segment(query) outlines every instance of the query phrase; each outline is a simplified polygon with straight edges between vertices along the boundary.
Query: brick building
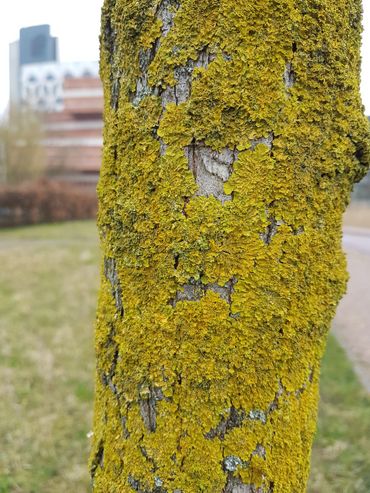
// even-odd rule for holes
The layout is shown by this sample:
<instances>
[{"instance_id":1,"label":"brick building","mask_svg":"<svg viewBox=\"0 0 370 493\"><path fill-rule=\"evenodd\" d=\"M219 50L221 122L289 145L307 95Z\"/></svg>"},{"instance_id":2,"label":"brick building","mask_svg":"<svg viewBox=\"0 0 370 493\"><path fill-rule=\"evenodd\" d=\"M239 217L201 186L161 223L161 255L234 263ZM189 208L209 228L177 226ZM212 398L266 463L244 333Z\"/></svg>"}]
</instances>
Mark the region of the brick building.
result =
<instances>
[{"instance_id":1,"label":"brick building","mask_svg":"<svg viewBox=\"0 0 370 493\"><path fill-rule=\"evenodd\" d=\"M78 76L68 75L63 80L63 111L45 113L43 118L45 136L44 143L47 159L48 173L52 176L71 182L88 185L96 185L101 162L102 134L103 120L102 116L103 108L103 93L101 83L97 75L87 73Z\"/></svg>"}]
</instances>

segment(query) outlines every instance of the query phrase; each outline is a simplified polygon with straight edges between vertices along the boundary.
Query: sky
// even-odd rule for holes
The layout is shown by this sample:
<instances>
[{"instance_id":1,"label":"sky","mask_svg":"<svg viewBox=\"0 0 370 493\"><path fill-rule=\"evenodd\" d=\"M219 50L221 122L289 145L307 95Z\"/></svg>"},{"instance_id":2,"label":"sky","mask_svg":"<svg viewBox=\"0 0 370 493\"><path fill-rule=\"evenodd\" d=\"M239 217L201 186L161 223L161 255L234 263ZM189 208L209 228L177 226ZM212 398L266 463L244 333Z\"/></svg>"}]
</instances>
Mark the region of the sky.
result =
<instances>
[{"instance_id":1,"label":"sky","mask_svg":"<svg viewBox=\"0 0 370 493\"><path fill-rule=\"evenodd\" d=\"M41 24L51 24L51 34L59 38L59 48L60 58L62 62L98 60L98 51L99 43L98 39L100 27L100 10L104 0L9 0L0 17L0 71L1 75L0 92L0 114L4 111L8 101L9 88L8 59L9 43L19 38L19 28ZM363 22L364 26L362 57L362 98L366 109L366 113L370 115L370 0L363 0L364 14Z\"/></svg>"},{"instance_id":2,"label":"sky","mask_svg":"<svg viewBox=\"0 0 370 493\"><path fill-rule=\"evenodd\" d=\"M9 43L19 39L19 28L48 23L51 27L51 35L59 38L59 53L61 62L86 61L98 60L99 52L100 12L103 0L10 0L6 2L6 8L2 8L0 19L0 72L1 76L0 89L0 114L4 111L8 101L9 87L9 55Z\"/></svg>"}]
</instances>

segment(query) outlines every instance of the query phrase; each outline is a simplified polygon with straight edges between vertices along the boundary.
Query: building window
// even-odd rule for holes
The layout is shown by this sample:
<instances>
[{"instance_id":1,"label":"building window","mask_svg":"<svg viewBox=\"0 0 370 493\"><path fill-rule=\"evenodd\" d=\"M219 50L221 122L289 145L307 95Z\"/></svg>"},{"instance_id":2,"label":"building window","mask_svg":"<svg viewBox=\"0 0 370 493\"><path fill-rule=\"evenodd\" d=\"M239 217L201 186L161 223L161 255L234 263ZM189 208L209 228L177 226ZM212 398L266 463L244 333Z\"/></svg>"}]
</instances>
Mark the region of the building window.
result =
<instances>
[{"instance_id":1,"label":"building window","mask_svg":"<svg viewBox=\"0 0 370 493\"><path fill-rule=\"evenodd\" d=\"M40 34L33 38L30 45L30 50L32 58L38 59L43 57L45 55L47 39L44 35Z\"/></svg>"}]
</instances>

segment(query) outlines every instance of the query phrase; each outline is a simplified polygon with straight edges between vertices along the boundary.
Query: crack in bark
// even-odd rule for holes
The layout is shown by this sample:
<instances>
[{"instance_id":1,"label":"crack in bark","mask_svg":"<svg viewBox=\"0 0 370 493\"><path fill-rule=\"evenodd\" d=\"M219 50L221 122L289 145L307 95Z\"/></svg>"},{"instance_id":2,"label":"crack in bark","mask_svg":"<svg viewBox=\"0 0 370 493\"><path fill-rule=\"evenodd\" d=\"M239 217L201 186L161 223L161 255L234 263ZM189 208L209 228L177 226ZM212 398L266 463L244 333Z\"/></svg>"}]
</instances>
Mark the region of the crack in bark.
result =
<instances>
[{"instance_id":1,"label":"crack in bark","mask_svg":"<svg viewBox=\"0 0 370 493\"><path fill-rule=\"evenodd\" d=\"M109 54L109 62L112 66L115 51L116 47L116 41L117 31L113 27L111 18L110 14L105 16L106 22L103 29L103 45L105 49ZM107 13L112 12L116 4L116 0L109 0L107 8Z\"/></svg>"},{"instance_id":2,"label":"crack in bark","mask_svg":"<svg viewBox=\"0 0 370 493\"><path fill-rule=\"evenodd\" d=\"M102 381L103 385L108 386L111 390L114 395L118 395L118 392L116 386L113 382L113 377L114 379L117 364L119 355L119 352L117 348L114 353L111 367L108 374L103 372L101 376Z\"/></svg>"},{"instance_id":3,"label":"crack in bark","mask_svg":"<svg viewBox=\"0 0 370 493\"><path fill-rule=\"evenodd\" d=\"M129 95L129 99L132 103L134 107L138 107L142 100L147 96L155 95L156 96L162 94L160 88L150 86L148 73L150 65L153 61L160 47L161 39L167 36L172 27L176 13L180 6L179 2L171 0L163 0L158 5L156 12L154 13L154 17L162 22L161 36L157 38L151 47L145 50L140 50L139 55L139 65L141 76L137 79L135 92L134 92Z\"/></svg>"},{"instance_id":4,"label":"crack in bark","mask_svg":"<svg viewBox=\"0 0 370 493\"><path fill-rule=\"evenodd\" d=\"M147 451L144 446L140 446L140 450L142 454L148 462L152 465L151 472L153 474L155 474L158 469L158 467L155 461L152 457L150 457ZM163 481L157 476L154 477L155 487L159 487L163 486Z\"/></svg>"},{"instance_id":5,"label":"crack in bark","mask_svg":"<svg viewBox=\"0 0 370 493\"><path fill-rule=\"evenodd\" d=\"M278 385L278 389L275 395L274 399L270 404L267 411L267 414L269 414L278 409L279 399L285 392L288 396L289 394L283 386L281 382L281 380L279 380Z\"/></svg>"},{"instance_id":6,"label":"crack in bark","mask_svg":"<svg viewBox=\"0 0 370 493\"><path fill-rule=\"evenodd\" d=\"M118 107L121 83L120 81L122 74L115 61L115 55L117 47L117 32L112 23L111 16L107 14L105 24L103 30L103 38L102 42L104 49L109 53L108 61L111 68L110 79L111 92L110 103L112 109L116 111ZM116 7L116 0L111 0L107 7L107 11L110 12Z\"/></svg>"},{"instance_id":7,"label":"crack in bark","mask_svg":"<svg viewBox=\"0 0 370 493\"><path fill-rule=\"evenodd\" d=\"M205 438L209 439L213 439L217 437L224 440L226 434L235 428L240 428L246 418L246 412L242 409L238 410L233 406L231 406L228 417L223 417L218 425L205 434Z\"/></svg>"},{"instance_id":8,"label":"crack in bark","mask_svg":"<svg viewBox=\"0 0 370 493\"><path fill-rule=\"evenodd\" d=\"M283 79L287 96L289 97L290 89L294 86L296 79L295 71L294 70L293 63L295 56L296 51L297 53L297 44L294 40L292 46L292 54L291 58L286 64L283 76Z\"/></svg>"},{"instance_id":9,"label":"crack in bark","mask_svg":"<svg viewBox=\"0 0 370 493\"><path fill-rule=\"evenodd\" d=\"M116 262L114 258L104 258L104 272L106 279L110 282L112 289L112 296L114 297L117 310L121 317L125 316L124 315L124 310L122 300L122 290L119 279L118 275Z\"/></svg>"},{"instance_id":10,"label":"crack in bark","mask_svg":"<svg viewBox=\"0 0 370 493\"><path fill-rule=\"evenodd\" d=\"M260 238L261 238L267 247L271 244L273 238L278 232L279 227L283 225L285 223L284 222L280 220L276 220L276 218L270 215L268 218L270 222L265 231L265 233L260 233Z\"/></svg>"},{"instance_id":11,"label":"crack in bark","mask_svg":"<svg viewBox=\"0 0 370 493\"><path fill-rule=\"evenodd\" d=\"M363 168L365 174L366 173L370 157L370 153L369 148L366 141L359 142L354 140L352 136L353 135L348 135L348 136L355 148L354 157ZM359 172L356 178L356 181L360 181L363 176L363 172Z\"/></svg>"},{"instance_id":12,"label":"crack in bark","mask_svg":"<svg viewBox=\"0 0 370 493\"><path fill-rule=\"evenodd\" d=\"M140 411L144 424L148 431L152 432L152 433L156 431L157 409L157 403L165 399L162 390L158 387L151 387L147 388L141 389L140 393L140 397L139 401Z\"/></svg>"},{"instance_id":13,"label":"crack in bark","mask_svg":"<svg viewBox=\"0 0 370 493\"><path fill-rule=\"evenodd\" d=\"M94 486L94 481L96 473L98 467L103 468L104 466L104 445L102 441L101 440L97 449L94 457L91 464L90 471L90 472L92 487Z\"/></svg>"},{"instance_id":14,"label":"crack in bark","mask_svg":"<svg viewBox=\"0 0 370 493\"><path fill-rule=\"evenodd\" d=\"M160 43L160 37L155 42L152 47L145 50L141 49L139 53L139 65L141 76L137 79L135 92L130 94L129 98L133 105L133 106L138 107L142 100L147 96L154 95L158 95L158 88L154 88L149 85L148 77L148 73L149 67L156 55L158 51Z\"/></svg>"},{"instance_id":15,"label":"crack in bark","mask_svg":"<svg viewBox=\"0 0 370 493\"><path fill-rule=\"evenodd\" d=\"M313 382L314 372L314 368L311 368L310 374L309 374L307 382L302 385L299 389L294 392L294 393L297 398L301 396L307 388L307 386Z\"/></svg>"},{"instance_id":16,"label":"crack in bark","mask_svg":"<svg viewBox=\"0 0 370 493\"><path fill-rule=\"evenodd\" d=\"M232 196L224 193L224 183L228 181L233 171L233 165L238 157L238 150L226 148L219 152L201 143L194 143L189 146L185 147L185 155L188 161L189 168L193 173L198 189L195 196L204 196L206 197L213 196L223 204L228 201L232 201Z\"/></svg>"},{"instance_id":17,"label":"crack in bark","mask_svg":"<svg viewBox=\"0 0 370 493\"><path fill-rule=\"evenodd\" d=\"M130 433L127 427L127 417L122 415L121 406L121 395L116 385L113 381L115 374L119 358L119 349L116 343L116 348L113 357L111 367L108 373L101 372L101 378L102 384L110 389L112 393L115 397L117 401L117 410L120 423L122 430L122 434L124 439L128 439L130 437Z\"/></svg>"},{"instance_id":18,"label":"crack in bark","mask_svg":"<svg viewBox=\"0 0 370 493\"><path fill-rule=\"evenodd\" d=\"M112 67L111 86L111 105L112 109L116 111L118 110L119 102L119 98L121 87L121 79L122 73L119 69L115 72Z\"/></svg>"},{"instance_id":19,"label":"crack in bark","mask_svg":"<svg viewBox=\"0 0 370 493\"><path fill-rule=\"evenodd\" d=\"M121 417L121 425L123 432L123 436L126 440L127 439L130 437L130 432L128 431L127 424L127 417L121 415L121 412L119 412L119 413ZM120 405L120 403L119 399L117 399L119 403Z\"/></svg>"}]
</instances>

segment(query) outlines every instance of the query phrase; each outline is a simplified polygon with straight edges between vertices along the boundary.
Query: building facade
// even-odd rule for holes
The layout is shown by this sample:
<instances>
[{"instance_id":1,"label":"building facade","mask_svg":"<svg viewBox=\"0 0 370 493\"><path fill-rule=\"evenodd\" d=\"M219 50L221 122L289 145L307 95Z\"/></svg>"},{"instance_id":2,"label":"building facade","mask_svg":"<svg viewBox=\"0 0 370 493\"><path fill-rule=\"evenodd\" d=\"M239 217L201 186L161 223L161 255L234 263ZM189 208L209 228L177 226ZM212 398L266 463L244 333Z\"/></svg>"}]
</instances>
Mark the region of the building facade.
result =
<instances>
[{"instance_id":1,"label":"building facade","mask_svg":"<svg viewBox=\"0 0 370 493\"><path fill-rule=\"evenodd\" d=\"M61 86L61 80L58 71L59 64L58 47L58 39L50 35L50 25L39 25L20 29L20 35L18 40L10 44L9 54L10 66L10 105L30 104L33 108L43 111L47 110L52 111L57 110L57 101L60 96L56 88ZM49 92L50 87L52 91L48 98L44 99ZM51 74L52 80L45 79ZM51 104L52 98L56 104Z\"/></svg>"},{"instance_id":2,"label":"building facade","mask_svg":"<svg viewBox=\"0 0 370 493\"><path fill-rule=\"evenodd\" d=\"M20 49L20 65L23 66L28 64L32 64L50 62L56 62L58 59L58 40L50 35L50 25L39 25L23 28L20 31L19 47Z\"/></svg>"},{"instance_id":3,"label":"building facade","mask_svg":"<svg viewBox=\"0 0 370 493\"><path fill-rule=\"evenodd\" d=\"M101 162L102 137L103 119L102 115L103 107L103 92L100 80L97 73L97 63L94 72L92 64L82 70L84 64L79 64L79 67L69 64L68 73L64 75L62 91L63 95L63 110L56 112L44 113L45 136L44 145L46 152L49 171L51 175L67 181L85 185L96 185Z\"/></svg>"},{"instance_id":4,"label":"building facade","mask_svg":"<svg viewBox=\"0 0 370 493\"><path fill-rule=\"evenodd\" d=\"M84 62L60 63L58 53L58 39L50 35L50 25L41 25L21 29L19 40L10 45L10 104L16 106L26 106L40 113L45 137L43 142L46 152L48 174L58 179L86 185L96 185L101 159L102 135L103 91L99 76L98 61Z\"/></svg>"}]
</instances>

